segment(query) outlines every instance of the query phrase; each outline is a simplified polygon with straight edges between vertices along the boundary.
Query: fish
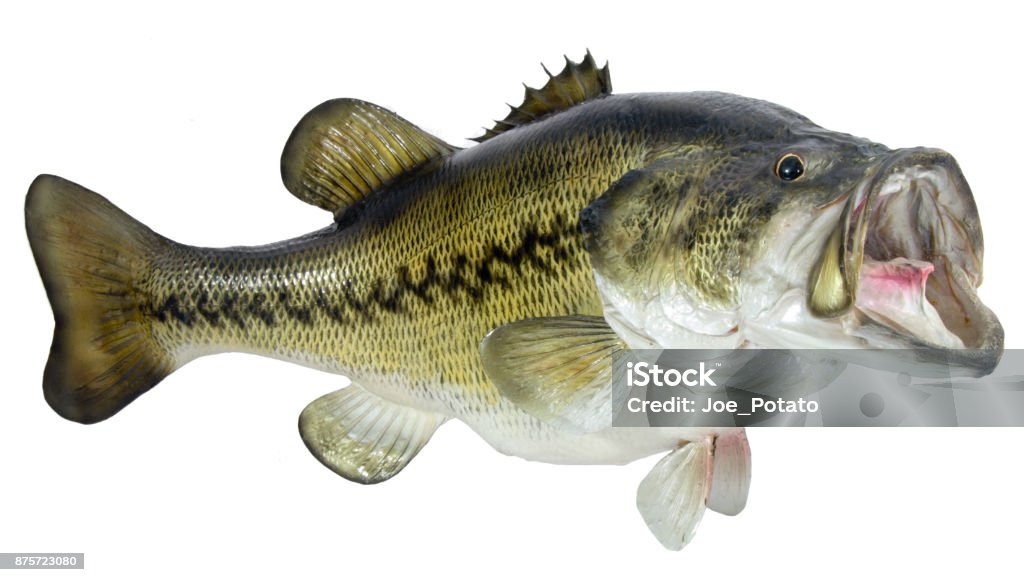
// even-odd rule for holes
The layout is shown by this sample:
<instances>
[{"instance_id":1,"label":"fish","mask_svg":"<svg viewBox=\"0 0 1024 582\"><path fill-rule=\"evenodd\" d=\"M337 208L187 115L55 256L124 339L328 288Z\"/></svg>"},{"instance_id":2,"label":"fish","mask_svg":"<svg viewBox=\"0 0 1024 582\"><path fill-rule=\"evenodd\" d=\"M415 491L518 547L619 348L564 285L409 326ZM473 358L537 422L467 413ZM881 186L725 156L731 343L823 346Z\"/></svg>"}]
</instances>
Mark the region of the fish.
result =
<instances>
[{"instance_id":1,"label":"fish","mask_svg":"<svg viewBox=\"0 0 1024 582\"><path fill-rule=\"evenodd\" d=\"M371 485L397 476L447 420L460 419L499 452L541 462L567 464L621 464L664 453L638 487L635 505L660 544L675 551L690 543L707 509L732 516L745 508L751 480L751 452L744 428L612 427L611 363L632 348L888 348L904 350L922 363L942 362L975 377L992 372L1003 350L1000 320L977 297L982 280L983 236L975 199L955 159L945 151L920 147L897 149L818 126L795 111L765 101L719 92L613 94L608 64L600 68L589 51L580 62L570 60L539 89L526 86L524 100L468 147L454 147L383 107L353 98L330 99L301 118L284 147L280 167L287 192L332 214L330 225L290 240L254 247L204 248L174 242L141 224L101 195L55 175L41 175L30 185L25 206L26 231L54 317L54 334L42 381L44 399L60 416L86 425L109 418L176 370L198 357L225 352L255 353L346 376L351 384L313 400L299 415L299 436L317 460L347 480Z\"/></svg>"}]
</instances>

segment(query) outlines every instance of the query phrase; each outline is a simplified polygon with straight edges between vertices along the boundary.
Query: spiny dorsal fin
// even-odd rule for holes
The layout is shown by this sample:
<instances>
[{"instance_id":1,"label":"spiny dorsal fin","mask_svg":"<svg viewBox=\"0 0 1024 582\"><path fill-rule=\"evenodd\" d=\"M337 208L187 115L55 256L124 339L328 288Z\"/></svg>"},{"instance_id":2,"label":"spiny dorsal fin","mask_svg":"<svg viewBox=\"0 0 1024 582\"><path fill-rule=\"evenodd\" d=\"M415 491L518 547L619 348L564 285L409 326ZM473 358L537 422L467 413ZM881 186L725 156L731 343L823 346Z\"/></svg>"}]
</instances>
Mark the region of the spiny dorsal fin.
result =
<instances>
[{"instance_id":1,"label":"spiny dorsal fin","mask_svg":"<svg viewBox=\"0 0 1024 582\"><path fill-rule=\"evenodd\" d=\"M549 77L548 82L539 90L525 85L525 96L522 104L518 107L509 105L510 113L504 120L497 121L492 129L486 129L484 135L472 139L478 142L483 142L510 129L529 123L547 115L565 110L580 103L610 94L612 89L608 65L598 69L589 49L582 61L577 64L565 57L565 66L557 76L551 74L545 66L544 69Z\"/></svg>"},{"instance_id":2,"label":"spiny dorsal fin","mask_svg":"<svg viewBox=\"0 0 1024 582\"><path fill-rule=\"evenodd\" d=\"M301 200L334 213L337 218L345 210L402 174L415 170L431 160L442 157L458 149L431 135L390 111L367 102L353 99L335 99L319 105L304 116L293 131L285 146L281 162L282 178L287 189Z\"/></svg>"}]
</instances>

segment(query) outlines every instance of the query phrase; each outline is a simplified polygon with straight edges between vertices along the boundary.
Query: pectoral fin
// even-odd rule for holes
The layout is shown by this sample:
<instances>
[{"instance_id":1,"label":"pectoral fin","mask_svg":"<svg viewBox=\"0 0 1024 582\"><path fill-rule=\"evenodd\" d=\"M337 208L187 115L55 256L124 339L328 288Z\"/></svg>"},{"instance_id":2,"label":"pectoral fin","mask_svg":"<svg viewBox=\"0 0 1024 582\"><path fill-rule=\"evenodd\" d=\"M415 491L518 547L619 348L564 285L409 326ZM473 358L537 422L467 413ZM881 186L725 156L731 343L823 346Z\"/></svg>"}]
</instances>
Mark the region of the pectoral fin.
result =
<instances>
[{"instance_id":1,"label":"pectoral fin","mask_svg":"<svg viewBox=\"0 0 1024 582\"><path fill-rule=\"evenodd\" d=\"M637 494L637 506L648 527L665 548L672 550L680 550L691 541L703 516L711 482L712 445L710 439L690 442L669 454L659 461L639 486Z\"/></svg>"},{"instance_id":2,"label":"pectoral fin","mask_svg":"<svg viewBox=\"0 0 1024 582\"><path fill-rule=\"evenodd\" d=\"M613 373L613 358L627 347L600 316L570 316L522 320L494 329L481 343L481 359L487 375L503 395L532 415L566 430L590 432L611 426L614 409L612 385Z\"/></svg>"},{"instance_id":3,"label":"pectoral fin","mask_svg":"<svg viewBox=\"0 0 1024 582\"><path fill-rule=\"evenodd\" d=\"M299 418L299 429L303 440L314 456L330 469L349 480L365 484L379 483L392 477L402 470L427 442L434 432L447 418L441 415L417 410L387 401L354 384L347 388L330 393L315 400L304 409Z\"/></svg>"}]
</instances>

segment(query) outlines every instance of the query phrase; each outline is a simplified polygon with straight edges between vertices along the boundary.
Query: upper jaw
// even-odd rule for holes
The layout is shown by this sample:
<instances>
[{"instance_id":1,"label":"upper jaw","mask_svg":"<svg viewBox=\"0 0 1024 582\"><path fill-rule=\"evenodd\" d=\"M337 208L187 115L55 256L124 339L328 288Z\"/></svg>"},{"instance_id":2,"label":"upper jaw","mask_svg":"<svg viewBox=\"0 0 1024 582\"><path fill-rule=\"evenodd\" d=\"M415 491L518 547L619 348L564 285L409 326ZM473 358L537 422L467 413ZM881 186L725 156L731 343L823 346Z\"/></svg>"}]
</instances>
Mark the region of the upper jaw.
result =
<instances>
[{"instance_id":1,"label":"upper jaw","mask_svg":"<svg viewBox=\"0 0 1024 582\"><path fill-rule=\"evenodd\" d=\"M865 333L876 343L893 344L879 339L902 339L901 346L912 348L920 361L948 363L963 373L982 375L990 372L998 362L1003 349L1003 330L996 316L979 301L976 290L982 279L983 240L978 213L969 187L953 157L939 150L916 148L896 151L884 158L846 196L842 214L810 276L808 294L809 309L819 317L835 317L855 312L864 322Z\"/></svg>"}]
</instances>

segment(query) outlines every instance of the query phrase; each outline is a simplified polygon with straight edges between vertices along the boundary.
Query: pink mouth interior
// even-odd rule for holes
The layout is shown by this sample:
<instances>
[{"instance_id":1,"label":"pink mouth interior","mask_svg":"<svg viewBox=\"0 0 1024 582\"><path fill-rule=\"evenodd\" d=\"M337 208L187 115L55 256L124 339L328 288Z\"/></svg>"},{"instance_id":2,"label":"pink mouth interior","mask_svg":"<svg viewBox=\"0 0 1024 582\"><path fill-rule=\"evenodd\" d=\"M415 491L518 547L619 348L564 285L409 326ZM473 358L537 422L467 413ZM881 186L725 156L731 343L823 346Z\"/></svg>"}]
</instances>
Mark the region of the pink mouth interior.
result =
<instances>
[{"instance_id":1,"label":"pink mouth interior","mask_svg":"<svg viewBox=\"0 0 1024 582\"><path fill-rule=\"evenodd\" d=\"M866 258L861 270L856 302L857 308L866 314L895 328L912 334L934 344L958 348L964 348L963 340L947 329L935 308L927 299L925 294L928 277L934 270L934 265L927 261L899 258L886 262L874 261Z\"/></svg>"}]
</instances>

